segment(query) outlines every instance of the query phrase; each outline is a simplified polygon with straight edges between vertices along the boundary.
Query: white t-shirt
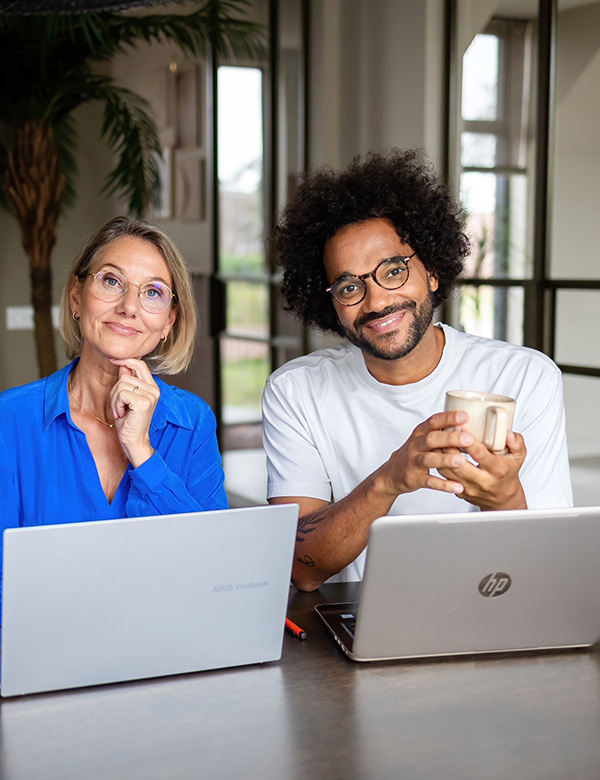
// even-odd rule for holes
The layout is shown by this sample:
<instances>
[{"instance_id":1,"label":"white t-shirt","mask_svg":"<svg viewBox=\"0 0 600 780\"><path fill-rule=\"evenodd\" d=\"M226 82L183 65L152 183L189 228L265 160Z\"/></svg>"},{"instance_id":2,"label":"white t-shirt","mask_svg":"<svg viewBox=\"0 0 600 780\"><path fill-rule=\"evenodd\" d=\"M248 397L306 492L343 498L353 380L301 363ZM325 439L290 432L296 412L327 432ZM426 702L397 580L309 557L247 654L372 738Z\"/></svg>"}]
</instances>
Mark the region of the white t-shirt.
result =
<instances>
[{"instance_id":1,"label":"white t-shirt","mask_svg":"<svg viewBox=\"0 0 600 780\"><path fill-rule=\"evenodd\" d=\"M346 496L406 441L416 426L435 413L443 410L446 390L467 389L509 395L517 400L513 429L523 435L528 453L519 475L529 508L571 507L573 502L567 449L561 372L548 357L534 350L498 341L474 337L442 324L446 339L442 357L434 371L418 383L400 386L379 383L367 370L361 350L348 343L295 359L274 372L266 384L263 399L263 436L268 468L268 497L298 496L336 501ZM452 494L424 488L398 497L389 514L407 514L478 511L474 506ZM355 581L363 578L365 552L330 581Z\"/></svg>"}]
</instances>

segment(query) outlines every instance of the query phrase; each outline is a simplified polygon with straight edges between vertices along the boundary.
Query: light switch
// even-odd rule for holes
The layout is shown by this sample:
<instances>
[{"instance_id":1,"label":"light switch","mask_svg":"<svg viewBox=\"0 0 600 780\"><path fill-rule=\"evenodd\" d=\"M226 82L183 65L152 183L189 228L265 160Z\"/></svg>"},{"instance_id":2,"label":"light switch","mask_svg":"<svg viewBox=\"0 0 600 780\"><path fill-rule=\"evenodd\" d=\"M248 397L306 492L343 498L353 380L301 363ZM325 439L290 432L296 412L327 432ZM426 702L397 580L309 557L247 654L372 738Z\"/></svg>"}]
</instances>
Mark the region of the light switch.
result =
<instances>
[{"instance_id":1,"label":"light switch","mask_svg":"<svg viewBox=\"0 0 600 780\"><path fill-rule=\"evenodd\" d=\"M33 330L34 325L33 306L10 306L6 308L6 326L7 330ZM52 315L53 327L58 328L59 310L59 306L52 306Z\"/></svg>"}]
</instances>

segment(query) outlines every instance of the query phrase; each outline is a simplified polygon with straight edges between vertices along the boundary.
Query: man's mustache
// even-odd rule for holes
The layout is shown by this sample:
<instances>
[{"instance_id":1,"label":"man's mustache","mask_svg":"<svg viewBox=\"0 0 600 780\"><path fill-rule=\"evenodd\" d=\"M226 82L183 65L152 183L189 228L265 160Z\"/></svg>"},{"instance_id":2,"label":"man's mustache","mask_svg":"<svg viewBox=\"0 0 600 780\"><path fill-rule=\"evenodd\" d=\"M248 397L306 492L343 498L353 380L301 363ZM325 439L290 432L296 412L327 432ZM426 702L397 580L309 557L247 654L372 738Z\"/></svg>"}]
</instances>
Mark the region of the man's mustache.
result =
<instances>
[{"instance_id":1,"label":"man's mustache","mask_svg":"<svg viewBox=\"0 0 600 780\"><path fill-rule=\"evenodd\" d=\"M387 307L380 312L372 312L366 313L358 318L357 319L354 324L355 329L363 326L372 321L382 319L402 311L416 310L417 306L414 301L407 301L400 304L391 305Z\"/></svg>"}]
</instances>

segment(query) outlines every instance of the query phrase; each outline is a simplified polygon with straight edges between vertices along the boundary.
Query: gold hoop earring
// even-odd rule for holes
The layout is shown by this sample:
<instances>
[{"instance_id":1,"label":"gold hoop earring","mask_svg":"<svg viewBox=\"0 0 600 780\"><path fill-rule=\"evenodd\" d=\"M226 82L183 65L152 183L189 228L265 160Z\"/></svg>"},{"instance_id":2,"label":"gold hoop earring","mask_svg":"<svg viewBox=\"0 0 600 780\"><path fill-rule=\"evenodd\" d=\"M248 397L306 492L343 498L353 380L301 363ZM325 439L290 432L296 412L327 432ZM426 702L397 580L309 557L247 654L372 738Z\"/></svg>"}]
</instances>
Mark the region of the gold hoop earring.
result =
<instances>
[{"instance_id":1,"label":"gold hoop earring","mask_svg":"<svg viewBox=\"0 0 600 780\"><path fill-rule=\"evenodd\" d=\"M74 321L78 321L79 317L78 315L77 317L75 311L72 311L72 318Z\"/></svg>"},{"instance_id":2,"label":"gold hoop earring","mask_svg":"<svg viewBox=\"0 0 600 780\"><path fill-rule=\"evenodd\" d=\"M168 337L168 333L164 335L162 339L163 343L166 343Z\"/></svg>"}]
</instances>

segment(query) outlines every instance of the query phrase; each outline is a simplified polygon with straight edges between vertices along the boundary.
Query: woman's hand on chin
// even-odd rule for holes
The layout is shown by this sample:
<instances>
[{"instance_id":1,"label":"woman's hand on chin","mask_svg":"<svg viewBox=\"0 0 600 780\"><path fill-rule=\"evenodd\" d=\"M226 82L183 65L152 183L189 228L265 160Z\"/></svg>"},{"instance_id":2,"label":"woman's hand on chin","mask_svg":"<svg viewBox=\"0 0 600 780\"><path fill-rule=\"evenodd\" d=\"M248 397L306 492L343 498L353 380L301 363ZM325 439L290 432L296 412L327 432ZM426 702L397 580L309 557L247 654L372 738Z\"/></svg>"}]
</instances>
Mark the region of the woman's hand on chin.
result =
<instances>
[{"instance_id":1,"label":"woman's hand on chin","mask_svg":"<svg viewBox=\"0 0 600 780\"><path fill-rule=\"evenodd\" d=\"M119 367L119 376L111 391L111 408L120 443L130 462L136 468L150 458L154 452L149 440L149 429L160 392L144 360L134 358L120 359L115 358L110 361Z\"/></svg>"}]
</instances>

